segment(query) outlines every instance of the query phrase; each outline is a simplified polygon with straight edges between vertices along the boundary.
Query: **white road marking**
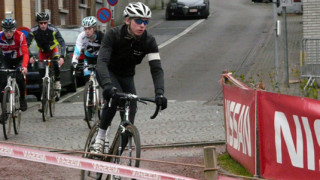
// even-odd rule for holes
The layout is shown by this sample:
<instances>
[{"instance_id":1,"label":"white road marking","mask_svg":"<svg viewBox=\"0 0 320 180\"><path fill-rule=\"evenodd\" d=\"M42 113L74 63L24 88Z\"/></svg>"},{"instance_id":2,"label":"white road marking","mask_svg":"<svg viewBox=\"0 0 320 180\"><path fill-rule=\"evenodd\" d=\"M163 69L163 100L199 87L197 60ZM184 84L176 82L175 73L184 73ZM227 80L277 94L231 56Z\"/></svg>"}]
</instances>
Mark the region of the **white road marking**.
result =
<instances>
[{"instance_id":1,"label":"white road marking","mask_svg":"<svg viewBox=\"0 0 320 180\"><path fill-rule=\"evenodd\" d=\"M204 21L206 20L204 19L202 19L195 22L195 23L190 26L182 32L175 36L163 43L158 46L159 50L160 49L166 46L176 40L189 32Z\"/></svg>"},{"instance_id":2,"label":"white road marking","mask_svg":"<svg viewBox=\"0 0 320 180\"><path fill-rule=\"evenodd\" d=\"M65 100L71 97L84 90L85 87L80 87L82 88L77 88L77 91L59 100L61 101L57 102L57 104L63 103Z\"/></svg>"}]
</instances>

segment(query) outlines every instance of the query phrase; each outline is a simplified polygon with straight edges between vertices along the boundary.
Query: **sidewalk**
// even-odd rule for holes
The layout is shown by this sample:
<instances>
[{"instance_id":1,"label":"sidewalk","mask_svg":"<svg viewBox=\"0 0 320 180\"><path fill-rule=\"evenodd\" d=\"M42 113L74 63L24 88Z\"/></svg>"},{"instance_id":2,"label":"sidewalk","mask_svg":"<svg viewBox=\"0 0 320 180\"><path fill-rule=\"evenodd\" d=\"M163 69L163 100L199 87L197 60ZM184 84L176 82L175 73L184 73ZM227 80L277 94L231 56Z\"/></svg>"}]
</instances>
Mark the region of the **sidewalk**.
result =
<instances>
[{"instance_id":1,"label":"sidewalk","mask_svg":"<svg viewBox=\"0 0 320 180\"><path fill-rule=\"evenodd\" d=\"M279 88L276 88L275 77L275 60L274 56L275 52L275 44L273 34L273 26L271 26L266 37L266 40L262 43L260 48L257 51L251 58L254 58L254 63L250 70L245 77L245 81L253 82L257 83L261 81L265 84L266 90L269 92L275 92L283 94L298 96L302 96L302 91L298 82L300 77L299 73L300 49L300 43L302 39L302 15L290 14L287 17L287 32L289 71L289 87L286 86L285 79L284 47L283 32L281 34L278 38L279 66ZM282 22L282 15L277 18ZM283 30L283 25L281 25L281 26Z\"/></svg>"}]
</instances>

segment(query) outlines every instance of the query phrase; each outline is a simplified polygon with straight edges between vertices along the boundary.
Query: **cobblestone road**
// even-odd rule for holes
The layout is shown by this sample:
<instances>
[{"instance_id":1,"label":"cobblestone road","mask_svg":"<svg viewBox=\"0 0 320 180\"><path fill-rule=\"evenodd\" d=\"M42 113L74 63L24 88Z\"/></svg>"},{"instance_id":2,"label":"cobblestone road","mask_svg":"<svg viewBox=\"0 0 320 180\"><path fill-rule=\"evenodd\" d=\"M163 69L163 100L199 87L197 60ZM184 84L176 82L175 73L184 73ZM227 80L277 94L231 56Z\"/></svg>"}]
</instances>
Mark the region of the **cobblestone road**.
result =
<instances>
[{"instance_id":1,"label":"cobblestone road","mask_svg":"<svg viewBox=\"0 0 320 180\"><path fill-rule=\"evenodd\" d=\"M152 120L149 118L154 111L155 106L151 104L145 105L140 103L135 123L140 132L142 145L168 145L186 143L210 143L224 141L223 107L216 105L209 105L204 102L191 101L179 102L174 102L170 101L168 105L169 108L162 112L157 118ZM41 115L37 110L39 103L29 103L30 107L23 115L20 133L11 137L8 141L18 143L65 149L72 149L76 150L83 149L86 138L89 132L86 122L82 120L84 115L82 103L78 102L76 103L62 103L56 105L56 113L54 117L45 122L42 121ZM118 113L112 124L111 139L120 120Z\"/></svg>"}]
</instances>

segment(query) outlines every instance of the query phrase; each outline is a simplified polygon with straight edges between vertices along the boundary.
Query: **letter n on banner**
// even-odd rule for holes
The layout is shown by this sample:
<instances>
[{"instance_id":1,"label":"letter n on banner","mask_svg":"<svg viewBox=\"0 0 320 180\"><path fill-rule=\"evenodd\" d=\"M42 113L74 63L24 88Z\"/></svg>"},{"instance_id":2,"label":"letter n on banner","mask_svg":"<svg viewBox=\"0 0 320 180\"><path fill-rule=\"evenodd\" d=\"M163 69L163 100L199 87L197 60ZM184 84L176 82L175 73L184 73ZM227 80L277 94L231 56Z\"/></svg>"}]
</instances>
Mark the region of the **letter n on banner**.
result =
<instances>
[{"instance_id":1,"label":"letter n on banner","mask_svg":"<svg viewBox=\"0 0 320 180\"><path fill-rule=\"evenodd\" d=\"M256 152L256 133L255 129L256 125L255 116L255 90L249 89L243 89L235 86L231 86L227 84L223 84L224 103L225 113L225 130L226 134L227 150L231 157L242 164L251 174L256 174L256 166L255 162Z\"/></svg>"},{"instance_id":2,"label":"letter n on banner","mask_svg":"<svg viewBox=\"0 0 320 180\"><path fill-rule=\"evenodd\" d=\"M257 101L258 113L260 161L261 173L262 177L269 179L320 179L320 101L312 99L273 93L257 91Z\"/></svg>"}]
</instances>

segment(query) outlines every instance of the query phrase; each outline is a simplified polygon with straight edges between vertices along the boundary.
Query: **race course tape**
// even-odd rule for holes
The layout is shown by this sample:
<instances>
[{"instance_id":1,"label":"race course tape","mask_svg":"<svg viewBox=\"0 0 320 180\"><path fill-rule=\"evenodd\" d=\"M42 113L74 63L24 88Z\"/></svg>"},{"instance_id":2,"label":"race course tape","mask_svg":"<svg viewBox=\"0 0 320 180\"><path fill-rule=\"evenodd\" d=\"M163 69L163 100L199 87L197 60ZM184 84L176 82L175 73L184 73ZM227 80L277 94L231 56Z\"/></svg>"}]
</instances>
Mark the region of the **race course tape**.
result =
<instances>
[{"instance_id":1,"label":"race course tape","mask_svg":"<svg viewBox=\"0 0 320 180\"><path fill-rule=\"evenodd\" d=\"M106 162L78 157L56 153L38 150L27 148L18 147L0 143L0 156L4 156L9 157L37 162L49 164L71 168L89 171L99 172L99 173L116 175L124 177L133 178L144 180L194 180L196 179L186 177L169 174L155 171L147 170L139 168L124 166Z\"/></svg>"}]
</instances>

